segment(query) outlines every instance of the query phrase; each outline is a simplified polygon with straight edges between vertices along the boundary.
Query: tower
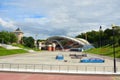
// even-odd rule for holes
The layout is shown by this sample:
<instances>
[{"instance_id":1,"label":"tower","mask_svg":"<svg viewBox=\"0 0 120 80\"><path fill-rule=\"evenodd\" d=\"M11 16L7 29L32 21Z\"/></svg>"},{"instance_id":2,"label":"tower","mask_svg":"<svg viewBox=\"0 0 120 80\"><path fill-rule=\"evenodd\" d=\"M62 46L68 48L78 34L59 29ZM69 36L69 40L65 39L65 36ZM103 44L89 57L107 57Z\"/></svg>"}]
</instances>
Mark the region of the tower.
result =
<instances>
[{"instance_id":1,"label":"tower","mask_svg":"<svg viewBox=\"0 0 120 80\"><path fill-rule=\"evenodd\" d=\"M22 43L22 38L24 33L19 29L21 28L17 28L14 32L17 37L17 43Z\"/></svg>"}]
</instances>

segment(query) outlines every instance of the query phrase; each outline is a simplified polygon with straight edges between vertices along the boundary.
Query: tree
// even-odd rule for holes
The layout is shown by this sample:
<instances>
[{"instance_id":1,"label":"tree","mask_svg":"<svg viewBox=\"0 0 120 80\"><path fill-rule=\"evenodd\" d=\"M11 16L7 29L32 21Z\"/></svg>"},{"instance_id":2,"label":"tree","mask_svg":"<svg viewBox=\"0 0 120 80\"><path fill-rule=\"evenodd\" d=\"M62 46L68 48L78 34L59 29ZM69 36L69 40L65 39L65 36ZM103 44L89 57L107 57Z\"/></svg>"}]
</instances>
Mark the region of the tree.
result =
<instances>
[{"instance_id":1,"label":"tree","mask_svg":"<svg viewBox=\"0 0 120 80\"><path fill-rule=\"evenodd\" d=\"M9 42L12 43L16 42L17 41L17 37L16 36L14 33L10 32L9 35L10 37Z\"/></svg>"},{"instance_id":2,"label":"tree","mask_svg":"<svg viewBox=\"0 0 120 80\"><path fill-rule=\"evenodd\" d=\"M115 32L116 44L119 45L120 45L120 26L115 26Z\"/></svg>"},{"instance_id":3,"label":"tree","mask_svg":"<svg viewBox=\"0 0 120 80\"><path fill-rule=\"evenodd\" d=\"M111 35L112 37L113 35L112 29L107 29L104 31L105 37L106 39L110 39Z\"/></svg>"},{"instance_id":4,"label":"tree","mask_svg":"<svg viewBox=\"0 0 120 80\"><path fill-rule=\"evenodd\" d=\"M93 46L97 46L100 45L100 40L101 40L102 44L102 46L108 45L108 44L112 45L113 41L113 30L111 29L107 29L103 31L92 31L84 33L82 33L75 37L80 38L86 39L85 38L85 34L87 34L87 40L91 43L95 45ZM117 45L120 45L120 26L115 26L114 31L115 32L114 35L115 33L114 37L115 41L113 42ZM100 38L101 38L101 39L100 39Z\"/></svg>"},{"instance_id":5,"label":"tree","mask_svg":"<svg viewBox=\"0 0 120 80\"><path fill-rule=\"evenodd\" d=\"M14 33L6 31L1 31L0 34L0 42L4 42L6 44L13 43L17 41L17 38Z\"/></svg>"},{"instance_id":6,"label":"tree","mask_svg":"<svg viewBox=\"0 0 120 80\"><path fill-rule=\"evenodd\" d=\"M120 38L118 41L119 47L120 45Z\"/></svg>"},{"instance_id":7,"label":"tree","mask_svg":"<svg viewBox=\"0 0 120 80\"><path fill-rule=\"evenodd\" d=\"M24 37L22 38L24 45L24 46L32 48L34 47L34 41L33 37Z\"/></svg>"}]
</instances>

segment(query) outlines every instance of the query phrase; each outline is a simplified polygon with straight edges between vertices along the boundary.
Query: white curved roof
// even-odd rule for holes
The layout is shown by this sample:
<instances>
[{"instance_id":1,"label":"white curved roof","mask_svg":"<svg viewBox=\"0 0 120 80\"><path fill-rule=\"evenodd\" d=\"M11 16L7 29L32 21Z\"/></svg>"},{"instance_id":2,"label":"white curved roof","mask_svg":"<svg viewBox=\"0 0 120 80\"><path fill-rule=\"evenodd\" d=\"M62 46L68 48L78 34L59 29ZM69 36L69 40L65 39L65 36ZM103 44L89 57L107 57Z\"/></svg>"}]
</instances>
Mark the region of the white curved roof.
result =
<instances>
[{"instance_id":1,"label":"white curved roof","mask_svg":"<svg viewBox=\"0 0 120 80\"><path fill-rule=\"evenodd\" d=\"M90 44L87 40L80 38L75 38L78 40L84 43L85 44Z\"/></svg>"},{"instance_id":2,"label":"white curved roof","mask_svg":"<svg viewBox=\"0 0 120 80\"><path fill-rule=\"evenodd\" d=\"M87 40L80 38L75 38L64 36L52 36L54 37L49 37L48 40L54 39L57 38L62 38L74 41L80 44L81 45L90 45L90 44Z\"/></svg>"}]
</instances>

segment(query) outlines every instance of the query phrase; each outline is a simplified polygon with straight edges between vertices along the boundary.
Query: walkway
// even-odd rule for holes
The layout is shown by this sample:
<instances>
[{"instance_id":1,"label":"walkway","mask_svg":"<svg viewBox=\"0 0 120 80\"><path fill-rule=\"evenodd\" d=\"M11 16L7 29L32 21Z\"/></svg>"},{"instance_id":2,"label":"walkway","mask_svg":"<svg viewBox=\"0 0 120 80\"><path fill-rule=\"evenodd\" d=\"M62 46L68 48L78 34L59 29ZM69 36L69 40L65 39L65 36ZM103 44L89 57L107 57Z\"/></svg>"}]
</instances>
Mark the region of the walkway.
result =
<instances>
[{"instance_id":1,"label":"walkway","mask_svg":"<svg viewBox=\"0 0 120 80\"><path fill-rule=\"evenodd\" d=\"M89 80L87 79L92 80L120 80L120 76L112 76L98 75L69 75L61 74L63 75L59 74L39 74L25 73L5 73L1 72L0 75L0 80Z\"/></svg>"}]
</instances>

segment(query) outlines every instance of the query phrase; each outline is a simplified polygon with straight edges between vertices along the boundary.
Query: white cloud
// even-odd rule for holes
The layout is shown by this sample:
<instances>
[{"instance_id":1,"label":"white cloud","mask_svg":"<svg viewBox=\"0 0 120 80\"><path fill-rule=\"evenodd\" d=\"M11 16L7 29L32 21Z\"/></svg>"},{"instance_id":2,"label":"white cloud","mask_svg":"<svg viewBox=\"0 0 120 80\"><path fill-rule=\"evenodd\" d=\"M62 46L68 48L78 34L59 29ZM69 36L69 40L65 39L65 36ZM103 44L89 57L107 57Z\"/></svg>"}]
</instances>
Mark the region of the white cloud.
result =
<instances>
[{"instance_id":1,"label":"white cloud","mask_svg":"<svg viewBox=\"0 0 120 80\"><path fill-rule=\"evenodd\" d=\"M15 26L13 21L4 21L1 17L0 20L0 25L3 27L11 29L13 29L17 27Z\"/></svg>"},{"instance_id":2,"label":"white cloud","mask_svg":"<svg viewBox=\"0 0 120 80\"><path fill-rule=\"evenodd\" d=\"M6 27L11 25L14 29L14 25L21 28L28 35L40 34L40 38L57 35L64 35L75 36L80 33L92 30L99 30L99 26L101 25L105 25L107 26L103 26L103 29L110 27L111 24L113 23L119 25L120 14L120 10L119 6L120 4L119 0L36 0L38 1L32 0L25 0L13 1L11 0L11 2L7 1L5 5L6 5L10 8L1 10L0 11L1 15L0 15L3 19L0 19L0 23L1 25ZM6 21L3 20L6 16L12 18L13 21L14 19L14 22ZM37 18L35 17L31 17L31 15L38 15L43 16L45 17ZM8 13L3 12L3 10L6 10L7 12Z\"/></svg>"},{"instance_id":3,"label":"white cloud","mask_svg":"<svg viewBox=\"0 0 120 80\"><path fill-rule=\"evenodd\" d=\"M43 17L44 18L25 18L24 21L26 22L35 23L33 24L37 23L41 25L43 25L49 22L49 20L48 19Z\"/></svg>"}]
</instances>

